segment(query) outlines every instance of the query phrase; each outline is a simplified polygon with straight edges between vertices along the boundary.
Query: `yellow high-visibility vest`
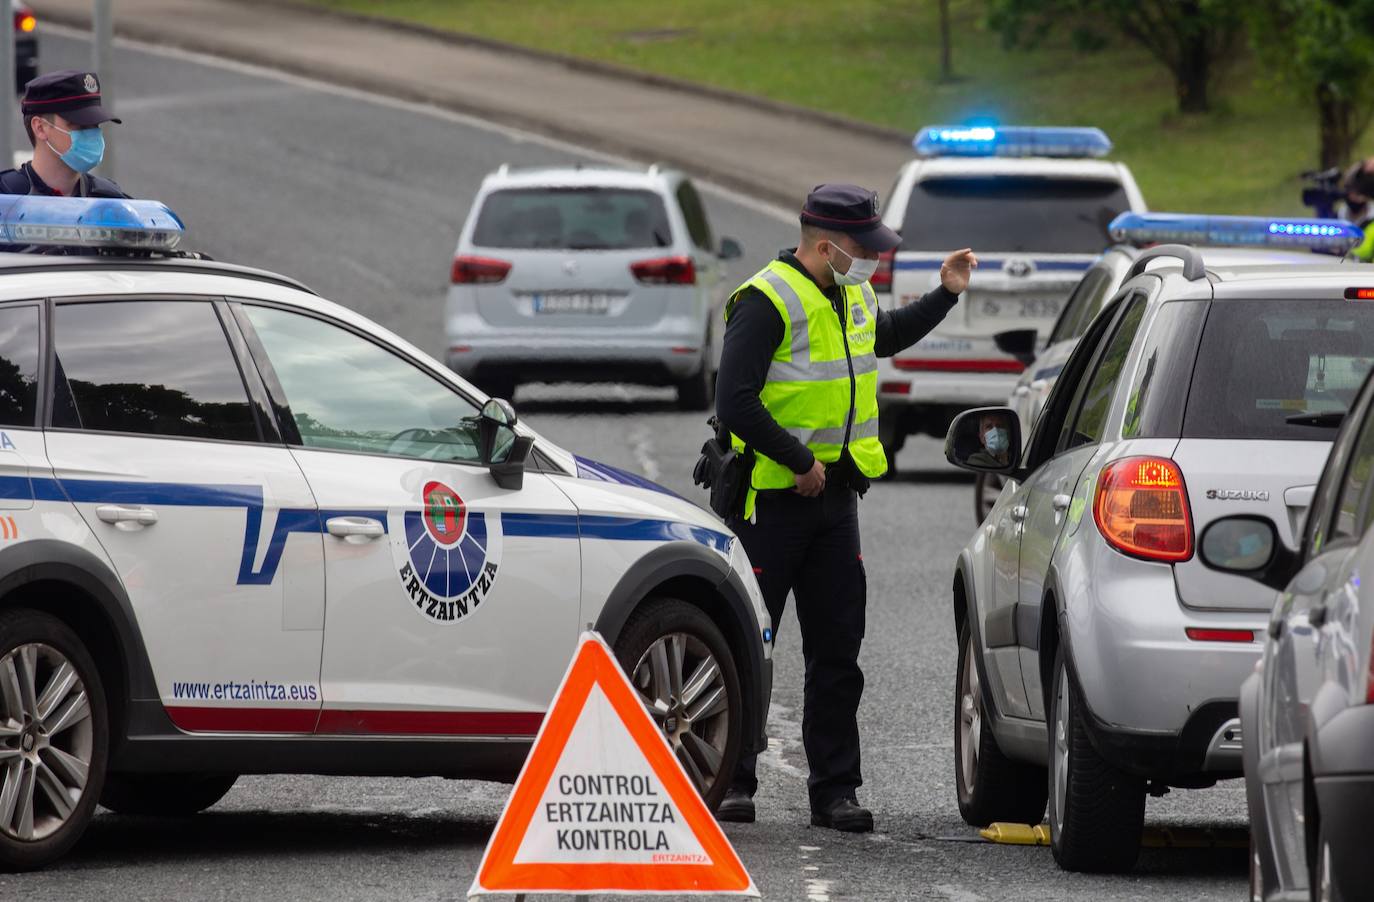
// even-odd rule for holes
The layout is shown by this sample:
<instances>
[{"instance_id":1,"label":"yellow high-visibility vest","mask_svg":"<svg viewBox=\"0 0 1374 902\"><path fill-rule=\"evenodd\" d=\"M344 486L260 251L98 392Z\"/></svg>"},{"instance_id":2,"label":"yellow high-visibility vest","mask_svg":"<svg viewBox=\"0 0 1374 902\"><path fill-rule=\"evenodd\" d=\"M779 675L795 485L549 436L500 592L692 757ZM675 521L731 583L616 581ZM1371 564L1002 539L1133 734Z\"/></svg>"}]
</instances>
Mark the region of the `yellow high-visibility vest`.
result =
<instances>
[{"instance_id":1,"label":"yellow high-visibility vest","mask_svg":"<svg viewBox=\"0 0 1374 902\"><path fill-rule=\"evenodd\" d=\"M843 324L829 299L812 280L785 262L776 259L734 292L725 308L727 322L742 291L757 288L773 303L785 325L783 339L775 351L760 399L767 411L782 428L806 445L823 464L839 461L847 432L849 453L860 472L873 479L887 472L886 456L879 439L878 424L876 336L877 300L870 283L844 287L845 313ZM758 490L788 489L796 484L792 469L756 451L744 516L752 519ZM732 435L736 450L745 448L742 440Z\"/></svg>"}]
</instances>

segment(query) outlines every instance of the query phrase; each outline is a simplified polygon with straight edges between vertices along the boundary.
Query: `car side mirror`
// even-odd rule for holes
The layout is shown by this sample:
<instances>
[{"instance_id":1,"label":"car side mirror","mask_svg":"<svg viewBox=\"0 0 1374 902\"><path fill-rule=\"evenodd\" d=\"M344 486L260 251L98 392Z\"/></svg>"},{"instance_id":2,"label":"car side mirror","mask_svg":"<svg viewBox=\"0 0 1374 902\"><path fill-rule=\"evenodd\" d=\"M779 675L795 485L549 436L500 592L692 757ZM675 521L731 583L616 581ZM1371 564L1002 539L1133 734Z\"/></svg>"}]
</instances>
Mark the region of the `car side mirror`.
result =
<instances>
[{"instance_id":1,"label":"car side mirror","mask_svg":"<svg viewBox=\"0 0 1374 902\"><path fill-rule=\"evenodd\" d=\"M517 490L522 487L525 464L533 444L532 438L518 435L515 430L517 419L513 406L505 399L491 398L481 409L478 424L478 449L482 463L487 466L494 480L502 488Z\"/></svg>"},{"instance_id":2,"label":"car side mirror","mask_svg":"<svg viewBox=\"0 0 1374 902\"><path fill-rule=\"evenodd\" d=\"M730 237L722 237L720 243L720 248L718 252L718 258L725 260L735 259L743 256L743 248L739 241Z\"/></svg>"},{"instance_id":3,"label":"car side mirror","mask_svg":"<svg viewBox=\"0 0 1374 902\"><path fill-rule=\"evenodd\" d=\"M1297 573L1301 556L1288 550L1279 539L1277 528L1271 519L1249 515L1238 515L1219 519L1212 522L1203 533L1199 545L1199 557L1204 565L1212 569L1247 577L1276 590L1282 590Z\"/></svg>"},{"instance_id":4,"label":"car side mirror","mask_svg":"<svg viewBox=\"0 0 1374 902\"><path fill-rule=\"evenodd\" d=\"M1019 418L1013 409L1002 407L987 407L966 411L955 417L947 432L945 448L946 459L955 466L975 472L1012 475L1020 463L1022 440Z\"/></svg>"},{"instance_id":5,"label":"car side mirror","mask_svg":"<svg viewBox=\"0 0 1374 902\"><path fill-rule=\"evenodd\" d=\"M1000 332L993 335L996 346L999 350L1014 357L1025 366L1029 366L1034 360L1036 355L1038 332L1034 329L1019 329Z\"/></svg>"}]
</instances>

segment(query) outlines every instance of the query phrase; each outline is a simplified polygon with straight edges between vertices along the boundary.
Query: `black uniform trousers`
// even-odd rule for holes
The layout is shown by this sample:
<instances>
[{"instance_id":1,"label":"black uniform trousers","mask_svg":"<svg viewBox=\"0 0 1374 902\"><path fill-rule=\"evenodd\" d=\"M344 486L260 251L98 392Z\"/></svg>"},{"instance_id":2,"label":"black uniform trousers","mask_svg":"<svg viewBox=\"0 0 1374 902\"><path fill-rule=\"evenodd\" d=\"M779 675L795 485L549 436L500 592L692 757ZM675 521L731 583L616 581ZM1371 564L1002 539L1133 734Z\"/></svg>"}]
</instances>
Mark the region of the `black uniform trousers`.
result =
<instances>
[{"instance_id":1,"label":"black uniform trousers","mask_svg":"<svg viewBox=\"0 0 1374 902\"><path fill-rule=\"evenodd\" d=\"M790 490L759 492L753 524L739 518L731 523L754 567L776 636L789 591L793 592L801 634L805 671L802 735L810 771L808 786L812 810L820 810L842 797L852 799L862 782L857 712L865 680L857 661L865 627L866 579L861 553L856 493L846 486L828 483L824 494L810 499ZM753 795L757 788L756 755L743 756L731 787Z\"/></svg>"}]
</instances>

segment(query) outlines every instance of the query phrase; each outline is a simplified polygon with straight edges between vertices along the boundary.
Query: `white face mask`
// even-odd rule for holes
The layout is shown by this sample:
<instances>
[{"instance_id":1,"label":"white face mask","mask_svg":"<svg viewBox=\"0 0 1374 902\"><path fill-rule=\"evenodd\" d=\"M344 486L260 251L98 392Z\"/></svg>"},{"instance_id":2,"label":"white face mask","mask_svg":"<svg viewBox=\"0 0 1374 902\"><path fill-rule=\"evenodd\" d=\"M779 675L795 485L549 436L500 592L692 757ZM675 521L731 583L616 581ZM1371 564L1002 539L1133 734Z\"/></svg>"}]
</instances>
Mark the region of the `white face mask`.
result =
<instances>
[{"instance_id":1,"label":"white face mask","mask_svg":"<svg viewBox=\"0 0 1374 902\"><path fill-rule=\"evenodd\" d=\"M835 243L830 241L831 248L838 251L848 257L850 261L847 271L841 274L828 261L835 283L843 286L858 285L868 281L876 273L880 260L873 259L856 258L846 252Z\"/></svg>"}]
</instances>

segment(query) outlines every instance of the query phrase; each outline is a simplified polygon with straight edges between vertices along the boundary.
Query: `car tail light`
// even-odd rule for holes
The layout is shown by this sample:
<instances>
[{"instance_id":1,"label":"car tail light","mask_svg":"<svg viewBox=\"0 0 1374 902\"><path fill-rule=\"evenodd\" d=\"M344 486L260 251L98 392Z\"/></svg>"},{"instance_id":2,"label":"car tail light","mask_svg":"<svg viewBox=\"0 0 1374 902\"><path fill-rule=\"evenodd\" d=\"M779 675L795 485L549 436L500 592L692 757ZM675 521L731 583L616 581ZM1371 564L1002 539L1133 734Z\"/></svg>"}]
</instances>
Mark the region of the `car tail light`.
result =
<instances>
[{"instance_id":1,"label":"car tail light","mask_svg":"<svg viewBox=\"0 0 1374 902\"><path fill-rule=\"evenodd\" d=\"M893 358L893 365L897 370L928 372L999 373L1019 373L1025 370L1025 365L1011 358L976 359L956 358Z\"/></svg>"},{"instance_id":2,"label":"car tail light","mask_svg":"<svg viewBox=\"0 0 1374 902\"><path fill-rule=\"evenodd\" d=\"M887 394L901 394L905 395L910 394L911 388L911 384L907 382L888 381L880 384L880 393Z\"/></svg>"},{"instance_id":3,"label":"car tail light","mask_svg":"<svg viewBox=\"0 0 1374 902\"><path fill-rule=\"evenodd\" d=\"M1188 627L1185 631L1188 638L1195 641L1234 642L1248 643L1254 641L1254 634L1252 630L1238 629L1225 629Z\"/></svg>"},{"instance_id":4,"label":"car tail light","mask_svg":"<svg viewBox=\"0 0 1374 902\"><path fill-rule=\"evenodd\" d=\"M630 269L635 279L641 283L663 285L695 285L695 269L693 259L687 256L674 256L641 261L631 264Z\"/></svg>"},{"instance_id":5,"label":"car tail light","mask_svg":"<svg viewBox=\"0 0 1374 902\"><path fill-rule=\"evenodd\" d=\"M1173 562L1187 560L1193 552L1192 528L1186 490L1180 469L1172 460L1154 457L1133 457L1113 462L1105 467L1100 475L1094 507L1094 517L1099 530L1111 545L1124 553L1150 560Z\"/></svg>"},{"instance_id":6,"label":"car tail light","mask_svg":"<svg viewBox=\"0 0 1374 902\"><path fill-rule=\"evenodd\" d=\"M496 284L504 281L512 267L510 262L496 259L472 256L459 255L454 258L451 271L451 283L456 284Z\"/></svg>"},{"instance_id":7,"label":"car tail light","mask_svg":"<svg viewBox=\"0 0 1374 902\"><path fill-rule=\"evenodd\" d=\"M36 18L31 10L24 8L19 8L14 11L14 30L18 33L32 33L36 28ZM24 85L18 86L22 89Z\"/></svg>"},{"instance_id":8,"label":"car tail light","mask_svg":"<svg viewBox=\"0 0 1374 902\"><path fill-rule=\"evenodd\" d=\"M891 293L893 275L893 267L896 249L880 254L878 268L869 281L876 293Z\"/></svg>"}]
</instances>

